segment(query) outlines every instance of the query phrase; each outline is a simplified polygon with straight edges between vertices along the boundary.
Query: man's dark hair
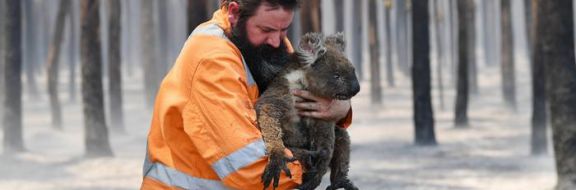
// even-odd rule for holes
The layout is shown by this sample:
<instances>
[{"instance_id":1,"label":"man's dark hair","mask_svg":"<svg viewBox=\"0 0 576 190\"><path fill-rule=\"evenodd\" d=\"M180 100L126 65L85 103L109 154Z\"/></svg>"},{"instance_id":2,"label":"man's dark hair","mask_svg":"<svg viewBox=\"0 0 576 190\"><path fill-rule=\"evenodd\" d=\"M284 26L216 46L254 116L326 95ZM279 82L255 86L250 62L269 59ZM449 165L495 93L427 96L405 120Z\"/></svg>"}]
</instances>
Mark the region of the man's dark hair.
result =
<instances>
[{"instance_id":1,"label":"man's dark hair","mask_svg":"<svg viewBox=\"0 0 576 190\"><path fill-rule=\"evenodd\" d=\"M266 3L272 7L281 7L285 9L292 10L293 10L297 7L298 7L300 0L221 0L221 6L228 6L228 3L232 2L236 2L239 4L240 10L240 17L244 17L247 18L254 15L254 14L256 10L261 4L262 3Z\"/></svg>"}]
</instances>

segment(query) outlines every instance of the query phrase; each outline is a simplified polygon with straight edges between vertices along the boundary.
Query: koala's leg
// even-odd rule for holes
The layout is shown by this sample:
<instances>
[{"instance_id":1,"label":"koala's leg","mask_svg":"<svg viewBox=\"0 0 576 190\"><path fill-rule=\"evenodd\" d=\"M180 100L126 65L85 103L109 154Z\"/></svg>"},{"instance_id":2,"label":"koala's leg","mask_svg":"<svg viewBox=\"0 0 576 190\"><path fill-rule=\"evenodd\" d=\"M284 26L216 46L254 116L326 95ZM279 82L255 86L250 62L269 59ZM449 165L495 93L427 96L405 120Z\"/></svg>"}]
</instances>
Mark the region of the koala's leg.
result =
<instances>
[{"instance_id":1,"label":"koala's leg","mask_svg":"<svg viewBox=\"0 0 576 190\"><path fill-rule=\"evenodd\" d=\"M292 152L294 156L295 159L299 161L304 167L306 172L316 172L316 168L314 164L314 160L317 160L319 156L320 156L322 152L317 150L315 151L310 150L301 148L294 148L288 147Z\"/></svg>"},{"instance_id":2,"label":"koala's leg","mask_svg":"<svg viewBox=\"0 0 576 190\"><path fill-rule=\"evenodd\" d=\"M348 132L344 129L336 126L335 131L335 145L332 159L330 165L331 172L330 177L331 185L326 190L333 190L341 188L348 190L357 190L358 188L350 181L348 177L350 157L350 138Z\"/></svg>"},{"instance_id":3,"label":"koala's leg","mask_svg":"<svg viewBox=\"0 0 576 190\"><path fill-rule=\"evenodd\" d=\"M295 124L283 125L283 135L284 145L289 149L290 149L293 154L295 159L300 161L306 171L311 171L315 170L313 165L313 161L318 157L320 151L311 150L310 143L310 138L307 130L307 126L303 126L299 123Z\"/></svg>"},{"instance_id":4,"label":"koala's leg","mask_svg":"<svg viewBox=\"0 0 576 190\"><path fill-rule=\"evenodd\" d=\"M332 158L334 147L334 141L335 137L334 124L332 123L321 121L317 121L316 125L310 126L311 133L312 146L314 150L319 151L319 156L315 159L313 164L316 169L315 172L308 172L304 173L303 178L303 184L298 188L302 190L307 189L314 189L320 185L322 178L328 170L330 162Z\"/></svg>"},{"instance_id":5,"label":"koala's leg","mask_svg":"<svg viewBox=\"0 0 576 190\"><path fill-rule=\"evenodd\" d=\"M283 117L284 107L277 104L273 104L273 102L262 101L257 104L256 108L258 125L262 133L263 139L265 143L267 154L269 157L268 163L262 176L262 180L266 189L272 182L274 190L278 185L281 172L284 171L286 175L291 177L291 173L287 166L287 162L293 161L293 158L287 158L284 154L285 147L282 140L282 134L281 123L285 122Z\"/></svg>"},{"instance_id":6,"label":"koala's leg","mask_svg":"<svg viewBox=\"0 0 576 190\"><path fill-rule=\"evenodd\" d=\"M258 126L262 133L263 139L266 145L267 154L279 154L283 155L285 147L282 140L282 134L281 123L282 113L280 109L274 105L270 104L262 104L257 106L257 118Z\"/></svg>"}]
</instances>

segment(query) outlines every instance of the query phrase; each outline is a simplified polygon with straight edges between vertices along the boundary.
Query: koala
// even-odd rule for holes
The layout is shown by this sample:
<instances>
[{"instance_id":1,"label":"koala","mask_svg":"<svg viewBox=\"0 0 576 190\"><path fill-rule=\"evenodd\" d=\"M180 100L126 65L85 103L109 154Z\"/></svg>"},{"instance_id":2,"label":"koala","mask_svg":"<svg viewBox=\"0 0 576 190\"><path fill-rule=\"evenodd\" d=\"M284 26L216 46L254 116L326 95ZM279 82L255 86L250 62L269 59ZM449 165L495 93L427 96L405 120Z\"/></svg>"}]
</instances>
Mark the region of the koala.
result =
<instances>
[{"instance_id":1,"label":"koala","mask_svg":"<svg viewBox=\"0 0 576 190\"><path fill-rule=\"evenodd\" d=\"M303 101L289 92L293 89L305 89L317 96L341 100L348 100L359 92L360 86L353 66L344 54L344 41L341 33L325 37L319 33L308 33L303 36L295 53L291 55L287 64L271 81L256 103L257 122L263 136L269 161L262 177L265 189L274 180L273 187L277 187L280 174L283 170L287 176L291 175L286 163L298 160L304 165L303 183L297 189L306 190L315 188L320 184L324 174L331 168L331 184L327 189L358 189L348 178L350 147L350 139L346 130L336 126L336 123L313 118L299 116L294 106L295 101ZM293 151L294 157L285 156L285 147Z\"/></svg>"}]
</instances>

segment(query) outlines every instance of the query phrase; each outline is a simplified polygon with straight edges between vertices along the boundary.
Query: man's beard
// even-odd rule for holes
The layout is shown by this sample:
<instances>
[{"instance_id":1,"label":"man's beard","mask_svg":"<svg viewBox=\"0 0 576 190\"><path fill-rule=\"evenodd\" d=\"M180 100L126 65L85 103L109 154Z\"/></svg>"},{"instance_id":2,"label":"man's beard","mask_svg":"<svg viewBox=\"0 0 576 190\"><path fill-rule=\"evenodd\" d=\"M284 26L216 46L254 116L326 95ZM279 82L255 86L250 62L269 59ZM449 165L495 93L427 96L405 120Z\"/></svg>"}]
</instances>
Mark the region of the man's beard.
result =
<instances>
[{"instance_id":1,"label":"man's beard","mask_svg":"<svg viewBox=\"0 0 576 190\"><path fill-rule=\"evenodd\" d=\"M237 24L232 30L232 35L230 39L237 47L241 52L250 71L258 87L260 94L264 91L277 74L287 65L289 58L289 54L287 51L286 45L282 39L279 47L275 48L267 44L256 46L252 45L248 39L246 31L246 19L240 19Z\"/></svg>"}]
</instances>

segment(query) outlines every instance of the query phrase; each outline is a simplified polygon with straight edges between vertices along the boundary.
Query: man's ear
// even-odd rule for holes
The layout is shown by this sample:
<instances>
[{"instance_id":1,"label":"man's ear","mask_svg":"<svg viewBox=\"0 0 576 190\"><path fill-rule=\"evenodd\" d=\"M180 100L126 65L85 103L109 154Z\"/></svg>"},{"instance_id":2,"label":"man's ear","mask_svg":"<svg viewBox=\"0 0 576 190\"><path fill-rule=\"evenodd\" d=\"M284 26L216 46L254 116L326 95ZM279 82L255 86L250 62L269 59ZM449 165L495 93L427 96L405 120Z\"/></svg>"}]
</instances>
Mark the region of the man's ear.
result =
<instances>
[{"instance_id":1,"label":"man's ear","mask_svg":"<svg viewBox=\"0 0 576 190\"><path fill-rule=\"evenodd\" d=\"M233 1L231 1L228 5L227 12L229 21L232 26L235 26L238 21L240 16L239 11L239 5L237 2Z\"/></svg>"},{"instance_id":2,"label":"man's ear","mask_svg":"<svg viewBox=\"0 0 576 190\"><path fill-rule=\"evenodd\" d=\"M345 51L346 44L345 43L344 36L342 32L338 32L338 33L330 35L326 37L326 42L327 46L328 44L334 47L340 51L343 52Z\"/></svg>"},{"instance_id":3,"label":"man's ear","mask_svg":"<svg viewBox=\"0 0 576 190\"><path fill-rule=\"evenodd\" d=\"M308 65L312 64L321 56L326 52L326 48L324 46L324 38L322 34L320 33L307 33L302 37L297 50L299 57L304 64Z\"/></svg>"}]
</instances>

